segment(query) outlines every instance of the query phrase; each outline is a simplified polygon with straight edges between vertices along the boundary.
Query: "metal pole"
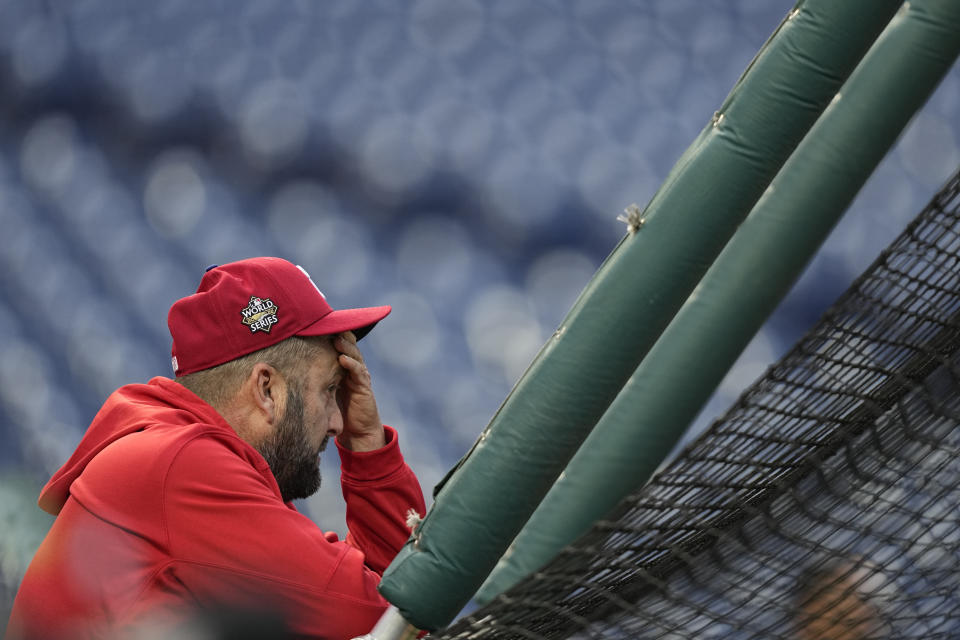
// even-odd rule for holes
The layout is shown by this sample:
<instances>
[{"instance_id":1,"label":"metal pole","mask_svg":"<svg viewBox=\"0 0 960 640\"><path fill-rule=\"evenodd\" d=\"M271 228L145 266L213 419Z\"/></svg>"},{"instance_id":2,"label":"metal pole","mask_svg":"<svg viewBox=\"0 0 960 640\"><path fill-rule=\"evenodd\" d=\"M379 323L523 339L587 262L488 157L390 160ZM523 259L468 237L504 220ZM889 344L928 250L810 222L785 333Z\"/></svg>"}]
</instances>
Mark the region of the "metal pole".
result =
<instances>
[{"instance_id":1,"label":"metal pole","mask_svg":"<svg viewBox=\"0 0 960 640\"><path fill-rule=\"evenodd\" d=\"M412 640L418 636L419 630L407 622L395 606L389 606L370 633L355 638L352 640Z\"/></svg>"}]
</instances>

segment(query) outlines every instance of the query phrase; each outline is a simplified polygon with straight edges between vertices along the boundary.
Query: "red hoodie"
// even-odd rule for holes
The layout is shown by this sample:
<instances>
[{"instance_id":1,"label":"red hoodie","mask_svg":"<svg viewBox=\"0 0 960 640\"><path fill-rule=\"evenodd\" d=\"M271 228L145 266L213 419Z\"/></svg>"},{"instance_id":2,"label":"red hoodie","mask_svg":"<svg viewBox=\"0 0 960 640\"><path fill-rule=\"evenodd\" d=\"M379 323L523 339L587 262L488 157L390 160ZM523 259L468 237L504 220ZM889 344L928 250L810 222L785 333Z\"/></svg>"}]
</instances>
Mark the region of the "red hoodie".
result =
<instances>
[{"instance_id":1,"label":"red hoodie","mask_svg":"<svg viewBox=\"0 0 960 640\"><path fill-rule=\"evenodd\" d=\"M93 421L73 456L50 480L40 495L40 507L58 516L27 571L16 596L8 630L10 637L54 639L112 637L113 631L170 613L176 617L195 608L221 606L269 609L284 616L294 633L319 638L348 638L369 632L387 605L377 591L380 575L410 535L405 523L407 511L426 512L421 487L400 453L396 432L385 426L388 443L376 451L357 453L340 448L342 490L347 503L348 537L339 542L335 533L325 533L283 499L265 459L237 435L214 409L181 385L166 378L155 378L145 385L127 385L111 395Z\"/></svg>"}]
</instances>

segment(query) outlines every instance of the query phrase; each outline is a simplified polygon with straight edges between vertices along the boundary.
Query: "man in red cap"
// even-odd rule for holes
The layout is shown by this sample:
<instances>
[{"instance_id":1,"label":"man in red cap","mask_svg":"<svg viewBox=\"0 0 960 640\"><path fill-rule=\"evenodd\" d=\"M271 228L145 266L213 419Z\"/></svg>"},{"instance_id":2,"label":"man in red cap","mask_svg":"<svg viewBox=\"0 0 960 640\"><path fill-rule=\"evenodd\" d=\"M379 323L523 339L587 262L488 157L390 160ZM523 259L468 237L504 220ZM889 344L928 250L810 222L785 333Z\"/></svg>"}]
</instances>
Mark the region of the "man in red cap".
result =
<instances>
[{"instance_id":1,"label":"man in red cap","mask_svg":"<svg viewBox=\"0 0 960 640\"><path fill-rule=\"evenodd\" d=\"M380 575L410 535L406 520L426 512L421 488L400 453L396 431L382 424L357 340L391 311L389 307L333 310L304 269L278 258L255 258L208 269L196 293L174 303L169 314L175 380L159 377L119 389L106 400L70 460L52 477L40 495L40 507L58 516L25 575L14 604L7 635L18 638L117 637L118 631L173 624L201 610L262 610L278 614L297 637L348 638L369 632L387 605L377 591ZM320 485L319 455L332 436L339 450L349 533L344 542L321 530L290 503L313 494Z\"/></svg>"}]
</instances>

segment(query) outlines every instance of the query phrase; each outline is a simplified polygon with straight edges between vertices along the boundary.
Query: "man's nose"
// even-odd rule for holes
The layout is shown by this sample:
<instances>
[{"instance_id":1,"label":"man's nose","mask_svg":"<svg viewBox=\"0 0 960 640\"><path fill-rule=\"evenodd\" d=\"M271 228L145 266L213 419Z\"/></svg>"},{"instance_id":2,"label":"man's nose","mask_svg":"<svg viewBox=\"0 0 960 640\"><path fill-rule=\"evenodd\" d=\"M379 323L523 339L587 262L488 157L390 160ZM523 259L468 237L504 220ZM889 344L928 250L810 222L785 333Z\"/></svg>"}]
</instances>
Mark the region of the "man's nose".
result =
<instances>
[{"instance_id":1,"label":"man's nose","mask_svg":"<svg viewBox=\"0 0 960 640\"><path fill-rule=\"evenodd\" d=\"M327 433L332 437L337 437L343 432L343 418L338 406L332 414L328 422Z\"/></svg>"}]
</instances>

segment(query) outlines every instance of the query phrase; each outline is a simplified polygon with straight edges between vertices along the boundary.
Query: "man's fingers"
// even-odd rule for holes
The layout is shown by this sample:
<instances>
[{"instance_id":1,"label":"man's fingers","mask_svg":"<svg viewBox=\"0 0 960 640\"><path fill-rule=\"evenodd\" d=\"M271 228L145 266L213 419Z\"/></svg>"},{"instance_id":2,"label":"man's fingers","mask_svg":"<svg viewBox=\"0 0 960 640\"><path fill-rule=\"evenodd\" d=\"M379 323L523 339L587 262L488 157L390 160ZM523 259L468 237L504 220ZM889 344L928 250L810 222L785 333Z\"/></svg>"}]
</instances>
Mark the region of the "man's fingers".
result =
<instances>
[{"instance_id":1,"label":"man's fingers","mask_svg":"<svg viewBox=\"0 0 960 640\"><path fill-rule=\"evenodd\" d=\"M339 356L339 363L352 374L357 375L365 373L366 369L362 361L360 361L342 352Z\"/></svg>"},{"instance_id":2,"label":"man's fingers","mask_svg":"<svg viewBox=\"0 0 960 640\"><path fill-rule=\"evenodd\" d=\"M337 336L333 342L334 347L342 354L346 355L362 363L363 359L362 355L357 346L355 335L351 332L345 332Z\"/></svg>"},{"instance_id":3,"label":"man's fingers","mask_svg":"<svg viewBox=\"0 0 960 640\"><path fill-rule=\"evenodd\" d=\"M342 333L337 336L341 341L343 343L349 347L357 348L357 339L355 335L352 331L348 331Z\"/></svg>"},{"instance_id":4,"label":"man's fingers","mask_svg":"<svg viewBox=\"0 0 960 640\"><path fill-rule=\"evenodd\" d=\"M344 430L339 437L339 441L346 446L353 449L357 446L362 446L361 450L369 450L383 446L384 442L383 429L371 387L371 377L364 363L362 355L356 344L356 336L351 332L346 332L335 337L333 341L334 348L339 352L338 361L345 374L342 384L337 395L337 401L343 416Z\"/></svg>"}]
</instances>

